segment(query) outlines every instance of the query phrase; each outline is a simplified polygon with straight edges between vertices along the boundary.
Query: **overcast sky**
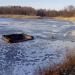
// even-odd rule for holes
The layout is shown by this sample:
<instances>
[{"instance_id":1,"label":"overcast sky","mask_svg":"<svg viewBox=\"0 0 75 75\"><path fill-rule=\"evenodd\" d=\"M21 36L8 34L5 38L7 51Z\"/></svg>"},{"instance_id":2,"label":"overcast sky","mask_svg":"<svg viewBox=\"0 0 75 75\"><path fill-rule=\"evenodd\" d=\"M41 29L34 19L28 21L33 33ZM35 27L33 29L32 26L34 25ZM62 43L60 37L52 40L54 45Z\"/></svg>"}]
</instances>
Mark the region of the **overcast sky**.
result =
<instances>
[{"instance_id":1,"label":"overcast sky","mask_svg":"<svg viewBox=\"0 0 75 75\"><path fill-rule=\"evenodd\" d=\"M69 5L75 5L75 0L0 0L0 6L7 6L11 5L9 6L13 5L17 6L15 5L26 6L32 6L32 7L37 9L40 8L53 9L61 9Z\"/></svg>"}]
</instances>

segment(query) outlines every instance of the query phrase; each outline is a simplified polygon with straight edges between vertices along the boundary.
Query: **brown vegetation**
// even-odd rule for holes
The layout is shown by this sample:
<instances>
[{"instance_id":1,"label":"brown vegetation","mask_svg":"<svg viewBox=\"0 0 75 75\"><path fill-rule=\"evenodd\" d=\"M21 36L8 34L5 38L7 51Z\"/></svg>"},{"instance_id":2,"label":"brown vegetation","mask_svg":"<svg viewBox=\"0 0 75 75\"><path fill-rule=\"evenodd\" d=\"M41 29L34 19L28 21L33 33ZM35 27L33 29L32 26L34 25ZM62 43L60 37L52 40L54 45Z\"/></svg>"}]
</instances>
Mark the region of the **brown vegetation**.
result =
<instances>
[{"instance_id":1,"label":"brown vegetation","mask_svg":"<svg viewBox=\"0 0 75 75\"><path fill-rule=\"evenodd\" d=\"M72 57L70 57L67 61L66 59L66 62L62 64L59 65L59 68L54 67L57 69L52 69L51 71L51 68L49 69L44 70L38 73L40 74L37 75L75 75L75 57L70 58Z\"/></svg>"},{"instance_id":2,"label":"brown vegetation","mask_svg":"<svg viewBox=\"0 0 75 75\"><path fill-rule=\"evenodd\" d=\"M37 10L31 7L27 7L15 6L5 6L3 7L4 6L0 7L0 14L3 15L9 15L7 14L14 15L21 15L34 16L48 17L56 17L60 16L67 17L71 17L75 16L75 7L73 6L69 6L66 8L65 8L62 10L56 11L58 10L53 10L39 9Z\"/></svg>"},{"instance_id":3,"label":"brown vegetation","mask_svg":"<svg viewBox=\"0 0 75 75\"><path fill-rule=\"evenodd\" d=\"M75 75L75 55L71 54L72 52L69 54L67 54L65 60L63 64L60 64L51 69L52 68L48 68L43 70L39 69L39 74L37 75Z\"/></svg>"},{"instance_id":4,"label":"brown vegetation","mask_svg":"<svg viewBox=\"0 0 75 75\"><path fill-rule=\"evenodd\" d=\"M43 17L38 16L34 16L22 15L13 15L7 14L9 15L2 15L4 14L0 15L0 18L13 18L20 19L18 18L23 19L41 19Z\"/></svg>"}]
</instances>

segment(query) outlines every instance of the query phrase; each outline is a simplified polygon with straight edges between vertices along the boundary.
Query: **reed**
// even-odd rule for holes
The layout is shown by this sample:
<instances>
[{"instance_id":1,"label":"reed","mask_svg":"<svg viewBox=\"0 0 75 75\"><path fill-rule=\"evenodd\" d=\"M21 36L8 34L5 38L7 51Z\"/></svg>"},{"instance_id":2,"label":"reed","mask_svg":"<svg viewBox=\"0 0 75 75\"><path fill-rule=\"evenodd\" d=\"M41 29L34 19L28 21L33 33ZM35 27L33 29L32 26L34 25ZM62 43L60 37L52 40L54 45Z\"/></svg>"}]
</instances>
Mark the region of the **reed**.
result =
<instances>
[{"instance_id":1,"label":"reed","mask_svg":"<svg viewBox=\"0 0 75 75\"><path fill-rule=\"evenodd\" d=\"M39 73L38 75L75 75L75 54L74 56L72 52L68 52L66 56L66 58L64 62L62 63L64 64L60 64L54 67L53 69L49 68L43 70L42 71L40 67L38 74ZM72 50L71 49L71 51L72 51Z\"/></svg>"}]
</instances>

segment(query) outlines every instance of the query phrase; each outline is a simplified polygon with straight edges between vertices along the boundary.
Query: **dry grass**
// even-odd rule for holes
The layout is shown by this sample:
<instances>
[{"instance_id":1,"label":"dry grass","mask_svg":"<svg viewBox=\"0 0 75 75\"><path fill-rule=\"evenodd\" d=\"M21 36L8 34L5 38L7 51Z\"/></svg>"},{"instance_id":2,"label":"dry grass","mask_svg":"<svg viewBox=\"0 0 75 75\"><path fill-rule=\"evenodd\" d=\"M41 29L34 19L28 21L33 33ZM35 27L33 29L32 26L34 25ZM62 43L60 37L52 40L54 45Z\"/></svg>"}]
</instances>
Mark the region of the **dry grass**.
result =
<instances>
[{"instance_id":1,"label":"dry grass","mask_svg":"<svg viewBox=\"0 0 75 75\"><path fill-rule=\"evenodd\" d=\"M63 65L61 65L60 69L60 73L62 73L64 75L63 72L64 74L64 72L68 75L67 73L69 73L69 74L74 72L74 74L70 74L73 75L75 74L75 57L73 56L67 56L67 60L65 61Z\"/></svg>"},{"instance_id":2,"label":"dry grass","mask_svg":"<svg viewBox=\"0 0 75 75\"><path fill-rule=\"evenodd\" d=\"M41 19L43 17L38 16L34 16L22 15L0 15L0 18L11 18L24 19Z\"/></svg>"},{"instance_id":3,"label":"dry grass","mask_svg":"<svg viewBox=\"0 0 75 75\"><path fill-rule=\"evenodd\" d=\"M38 71L36 70L34 74L35 75L61 75L59 73L59 69L55 68L54 69L50 68L42 69L39 67Z\"/></svg>"},{"instance_id":4,"label":"dry grass","mask_svg":"<svg viewBox=\"0 0 75 75\"><path fill-rule=\"evenodd\" d=\"M55 17L55 19L62 20L70 21L75 22L75 17Z\"/></svg>"},{"instance_id":5,"label":"dry grass","mask_svg":"<svg viewBox=\"0 0 75 75\"><path fill-rule=\"evenodd\" d=\"M56 66L52 69L51 68L45 69L43 70L39 69L39 74L37 75L75 75L75 55L72 55L71 53L66 55L66 59L64 63L62 64L60 64Z\"/></svg>"}]
</instances>

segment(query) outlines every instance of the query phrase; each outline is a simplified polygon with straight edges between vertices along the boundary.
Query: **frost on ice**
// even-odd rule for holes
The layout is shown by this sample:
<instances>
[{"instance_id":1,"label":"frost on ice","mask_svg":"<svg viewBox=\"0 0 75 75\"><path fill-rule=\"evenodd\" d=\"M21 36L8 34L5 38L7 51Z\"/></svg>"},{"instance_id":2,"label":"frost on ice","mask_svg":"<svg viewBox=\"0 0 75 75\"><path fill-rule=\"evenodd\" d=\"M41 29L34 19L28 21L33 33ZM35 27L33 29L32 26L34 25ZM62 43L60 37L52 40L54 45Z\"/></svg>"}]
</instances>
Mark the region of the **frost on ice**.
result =
<instances>
[{"instance_id":1,"label":"frost on ice","mask_svg":"<svg viewBox=\"0 0 75 75\"><path fill-rule=\"evenodd\" d=\"M41 71L42 70L49 67L52 68L59 64L62 64L64 61L66 57L67 49L68 48L70 47L71 49L71 44L73 49L74 47L75 42L73 41L69 38L66 37L69 36L65 34L70 30L70 31L74 29L75 26L74 23L68 22L59 21L55 20L44 19L40 20L39 19L37 20L32 20L34 19L30 20L26 19L24 20L8 19L2 19L1 17L0 22L0 75L34 75L35 71L36 72L36 74L40 67ZM29 41L25 42L10 44L7 43L3 41L2 36L2 35L6 34L19 33L23 33L21 32L32 35L34 36L34 40Z\"/></svg>"}]
</instances>

